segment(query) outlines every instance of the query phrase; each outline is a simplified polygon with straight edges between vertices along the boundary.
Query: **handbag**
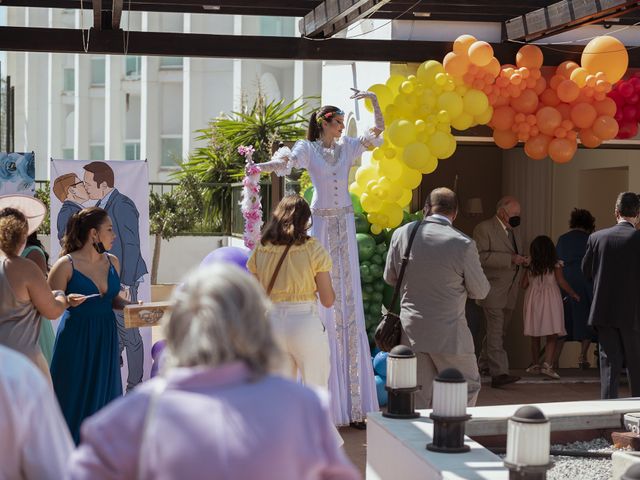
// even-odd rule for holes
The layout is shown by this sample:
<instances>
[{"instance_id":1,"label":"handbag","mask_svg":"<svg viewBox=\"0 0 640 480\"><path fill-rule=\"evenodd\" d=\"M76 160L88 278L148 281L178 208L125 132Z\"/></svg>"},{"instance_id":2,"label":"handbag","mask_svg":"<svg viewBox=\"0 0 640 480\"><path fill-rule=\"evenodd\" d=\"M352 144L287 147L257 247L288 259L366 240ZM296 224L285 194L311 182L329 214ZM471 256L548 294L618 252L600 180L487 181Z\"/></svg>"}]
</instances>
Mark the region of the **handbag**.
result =
<instances>
[{"instance_id":1,"label":"handbag","mask_svg":"<svg viewBox=\"0 0 640 480\"><path fill-rule=\"evenodd\" d=\"M388 310L383 314L374 334L375 343L381 351L388 352L393 348L400 344L401 336L401 323L399 315L391 310L394 306L399 296L403 278L408 262L413 241L419 228L424 222L417 222L413 228L404 254L398 278L394 289L394 293Z\"/></svg>"},{"instance_id":2,"label":"handbag","mask_svg":"<svg viewBox=\"0 0 640 480\"><path fill-rule=\"evenodd\" d=\"M267 296L270 296L271 292L273 288L278 274L280 270L284 260L292 244L288 244L278 262L266 291Z\"/></svg>"}]
</instances>

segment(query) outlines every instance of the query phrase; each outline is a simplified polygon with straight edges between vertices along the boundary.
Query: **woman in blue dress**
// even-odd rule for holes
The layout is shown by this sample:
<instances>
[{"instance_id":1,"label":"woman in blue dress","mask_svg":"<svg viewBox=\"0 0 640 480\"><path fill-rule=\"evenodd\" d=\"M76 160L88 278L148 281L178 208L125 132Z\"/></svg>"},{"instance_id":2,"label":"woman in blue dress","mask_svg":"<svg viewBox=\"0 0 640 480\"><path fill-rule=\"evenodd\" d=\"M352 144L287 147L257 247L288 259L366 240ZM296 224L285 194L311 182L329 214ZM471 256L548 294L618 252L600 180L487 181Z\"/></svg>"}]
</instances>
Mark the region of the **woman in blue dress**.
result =
<instances>
[{"instance_id":1,"label":"woman in blue dress","mask_svg":"<svg viewBox=\"0 0 640 480\"><path fill-rule=\"evenodd\" d=\"M79 443L80 427L83 420L99 410L112 400L122 395L117 328L113 309L122 309L128 302L118 296L120 289L118 258L105 252L110 249L115 238L111 220L104 209L91 207L74 214L69 221L60 259L54 265L49 276L49 282L52 288L85 295L85 301L77 307L68 309L66 317L59 326L51 364L51 374L56 395L75 442Z\"/></svg>"},{"instance_id":2,"label":"woman in blue dress","mask_svg":"<svg viewBox=\"0 0 640 480\"><path fill-rule=\"evenodd\" d=\"M559 237L556 247L558 259L564 263L563 274L567 282L580 297L580 302L568 297L564 299L564 308L565 328L568 336L560 340L556 353L556 364L561 353L565 341L577 341L581 343L581 351L578 361L579 368L586 369L591 366L586 357L591 341L596 342L596 336L594 330L587 324L593 295L593 287L591 282L584 277L581 268L582 260L585 254L588 237L595 229L595 219L588 210L580 209L574 209L571 213L569 225L571 230Z\"/></svg>"}]
</instances>

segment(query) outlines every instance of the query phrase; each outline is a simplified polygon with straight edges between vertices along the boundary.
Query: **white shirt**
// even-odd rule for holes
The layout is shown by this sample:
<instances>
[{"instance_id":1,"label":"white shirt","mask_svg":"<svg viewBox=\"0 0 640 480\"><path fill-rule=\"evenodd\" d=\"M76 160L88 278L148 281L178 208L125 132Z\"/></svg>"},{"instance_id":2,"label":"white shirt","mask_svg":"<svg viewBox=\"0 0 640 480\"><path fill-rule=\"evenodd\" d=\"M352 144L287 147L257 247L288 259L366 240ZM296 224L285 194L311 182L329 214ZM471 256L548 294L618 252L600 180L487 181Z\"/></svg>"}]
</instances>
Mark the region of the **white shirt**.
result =
<instances>
[{"instance_id":1,"label":"white shirt","mask_svg":"<svg viewBox=\"0 0 640 480\"><path fill-rule=\"evenodd\" d=\"M51 386L27 357L0 344L0 479L61 479L66 477L67 463L73 448L72 440Z\"/></svg>"},{"instance_id":2,"label":"white shirt","mask_svg":"<svg viewBox=\"0 0 640 480\"><path fill-rule=\"evenodd\" d=\"M498 216L496 216L506 235L509 236L509 232L507 227Z\"/></svg>"}]
</instances>

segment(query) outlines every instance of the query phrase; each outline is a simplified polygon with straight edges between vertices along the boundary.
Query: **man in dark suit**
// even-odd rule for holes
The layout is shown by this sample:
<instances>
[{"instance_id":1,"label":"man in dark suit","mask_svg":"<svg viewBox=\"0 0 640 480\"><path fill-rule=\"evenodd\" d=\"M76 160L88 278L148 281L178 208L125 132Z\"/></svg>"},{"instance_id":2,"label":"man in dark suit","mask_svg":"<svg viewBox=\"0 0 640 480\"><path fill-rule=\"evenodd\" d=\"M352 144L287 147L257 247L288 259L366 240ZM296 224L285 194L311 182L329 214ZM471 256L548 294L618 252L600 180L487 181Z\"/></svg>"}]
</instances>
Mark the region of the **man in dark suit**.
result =
<instances>
[{"instance_id":1,"label":"man in dark suit","mask_svg":"<svg viewBox=\"0 0 640 480\"><path fill-rule=\"evenodd\" d=\"M139 219L139 214L135 204L131 199L114 188L114 172L106 162L91 162L83 167L85 171L84 182L89 198L98 200L97 206L107 211L113 223L113 228L116 238L110 251L114 255L120 260L120 266L121 296L134 303L138 301L138 287L143 277L148 271L140 250ZM143 344L138 328L125 329L123 312L116 312L121 352L126 348L128 368L127 392L142 381L144 360L143 353Z\"/></svg>"},{"instance_id":2,"label":"man in dark suit","mask_svg":"<svg viewBox=\"0 0 640 480\"><path fill-rule=\"evenodd\" d=\"M625 361L632 397L640 397L640 233L634 228L638 224L640 213L640 201L637 195L631 192L623 192L618 196L615 207L617 224L610 228L601 230L590 235L587 244L587 250L582 262L582 271L587 279L593 279L594 293L588 323L597 331L600 350L601 397L604 399L617 398L620 372Z\"/></svg>"}]
</instances>

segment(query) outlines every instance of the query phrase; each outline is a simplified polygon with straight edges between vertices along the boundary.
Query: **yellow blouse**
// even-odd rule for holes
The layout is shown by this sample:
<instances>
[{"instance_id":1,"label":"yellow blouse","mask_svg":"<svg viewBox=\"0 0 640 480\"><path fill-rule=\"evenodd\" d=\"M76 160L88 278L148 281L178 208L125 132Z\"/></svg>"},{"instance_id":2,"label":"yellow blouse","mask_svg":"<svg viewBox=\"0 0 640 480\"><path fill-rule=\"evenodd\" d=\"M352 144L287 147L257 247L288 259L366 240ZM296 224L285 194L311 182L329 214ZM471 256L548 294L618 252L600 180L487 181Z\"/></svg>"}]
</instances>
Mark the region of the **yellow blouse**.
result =
<instances>
[{"instance_id":1,"label":"yellow blouse","mask_svg":"<svg viewBox=\"0 0 640 480\"><path fill-rule=\"evenodd\" d=\"M315 275L320 272L327 272L332 270L332 261L328 251L313 237L302 245L292 245L284 260L273 287L270 297L273 302L303 302L316 300L316 290ZM282 245L257 245L247 263L248 270L255 275L266 290L270 282L276 267L286 247Z\"/></svg>"}]
</instances>

